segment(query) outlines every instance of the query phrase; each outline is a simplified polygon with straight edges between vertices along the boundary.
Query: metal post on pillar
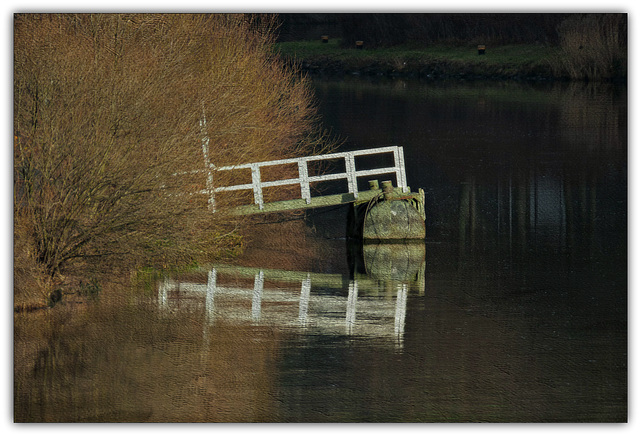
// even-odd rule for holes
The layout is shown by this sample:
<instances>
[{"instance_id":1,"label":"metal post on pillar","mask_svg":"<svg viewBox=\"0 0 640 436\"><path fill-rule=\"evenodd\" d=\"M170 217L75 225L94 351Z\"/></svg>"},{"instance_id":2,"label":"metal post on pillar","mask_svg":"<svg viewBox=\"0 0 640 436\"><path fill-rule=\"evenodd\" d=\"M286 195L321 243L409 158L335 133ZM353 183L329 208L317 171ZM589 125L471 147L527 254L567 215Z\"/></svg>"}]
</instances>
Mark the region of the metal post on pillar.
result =
<instances>
[{"instance_id":1,"label":"metal post on pillar","mask_svg":"<svg viewBox=\"0 0 640 436\"><path fill-rule=\"evenodd\" d=\"M391 199L393 196L393 185L392 181L388 180L387 181L383 181L381 182L383 195L384 195L384 199L387 200Z\"/></svg>"}]
</instances>

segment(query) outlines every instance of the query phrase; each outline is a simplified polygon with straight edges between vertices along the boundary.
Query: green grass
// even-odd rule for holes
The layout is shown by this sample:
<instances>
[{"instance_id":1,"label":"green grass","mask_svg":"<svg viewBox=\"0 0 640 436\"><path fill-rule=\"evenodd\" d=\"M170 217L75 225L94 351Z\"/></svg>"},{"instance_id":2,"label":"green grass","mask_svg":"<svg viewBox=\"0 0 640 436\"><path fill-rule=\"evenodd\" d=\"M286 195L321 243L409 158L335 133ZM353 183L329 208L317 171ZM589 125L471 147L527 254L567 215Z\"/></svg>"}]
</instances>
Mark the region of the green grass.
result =
<instances>
[{"instance_id":1,"label":"green grass","mask_svg":"<svg viewBox=\"0 0 640 436\"><path fill-rule=\"evenodd\" d=\"M388 65L398 70L437 63L444 63L477 72L484 70L495 73L512 74L531 71L537 68L547 70L558 52L556 48L533 45L521 45L487 46L485 55L478 55L477 45L459 46L435 45L418 47L414 46L399 46L388 48L365 49L345 48L340 46L340 40L334 39L325 44L319 41L300 41L279 43L275 45L275 50L285 57L307 62L339 62L352 67L362 67L369 64Z\"/></svg>"}]
</instances>

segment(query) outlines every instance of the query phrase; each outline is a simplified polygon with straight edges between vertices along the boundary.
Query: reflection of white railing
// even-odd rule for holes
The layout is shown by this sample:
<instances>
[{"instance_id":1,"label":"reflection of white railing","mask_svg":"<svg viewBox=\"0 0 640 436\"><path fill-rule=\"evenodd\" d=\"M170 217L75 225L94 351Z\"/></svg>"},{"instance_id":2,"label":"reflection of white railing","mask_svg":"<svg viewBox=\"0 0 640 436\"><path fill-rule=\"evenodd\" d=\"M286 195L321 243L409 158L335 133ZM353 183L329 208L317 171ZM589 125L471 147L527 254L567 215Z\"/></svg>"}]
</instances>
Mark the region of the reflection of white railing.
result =
<instances>
[{"instance_id":1,"label":"reflection of white railing","mask_svg":"<svg viewBox=\"0 0 640 436\"><path fill-rule=\"evenodd\" d=\"M311 274L301 280L299 294L292 292L292 289L272 288L265 290L265 276L262 270L255 274L253 288L226 287L218 285L218 271L214 268L209 271L207 284L178 282L169 280L162 282L158 290L158 303L162 309L169 310L173 307L171 295L171 291L179 291L183 304L190 301L198 305L204 296L204 310L209 324L217 318L235 321L277 325L281 327L308 328L316 328L328 333L380 337L394 337L397 344L401 344L404 331L408 286L401 283L396 285L396 299L386 297L359 295L357 280L350 280L348 284L348 295L322 292L312 293L312 285ZM252 301L250 310L244 302Z\"/></svg>"},{"instance_id":2,"label":"reflection of white railing","mask_svg":"<svg viewBox=\"0 0 640 436\"><path fill-rule=\"evenodd\" d=\"M211 164L210 168L219 171L225 171L243 169L251 169L252 183L210 188L202 192L211 196L210 203L215 205L213 197L216 192L246 190L252 190L254 195L254 203L262 210L264 205L263 196L263 188L296 184L300 184L301 197L307 204L311 203L310 183L344 179L347 180L348 193L353 194L353 198L358 198L357 178L367 176L395 173L397 186L407 193L408 189L405 171L403 148L399 146L388 146L379 148L327 154L323 155L311 156L219 167ZM269 181L261 181L261 167L285 165L288 164L298 164L298 178ZM364 170L356 170L355 156L365 156L382 154L393 153L394 166ZM330 160L344 159L346 172L326 174L317 176L310 176L308 172L308 162Z\"/></svg>"}]
</instances>

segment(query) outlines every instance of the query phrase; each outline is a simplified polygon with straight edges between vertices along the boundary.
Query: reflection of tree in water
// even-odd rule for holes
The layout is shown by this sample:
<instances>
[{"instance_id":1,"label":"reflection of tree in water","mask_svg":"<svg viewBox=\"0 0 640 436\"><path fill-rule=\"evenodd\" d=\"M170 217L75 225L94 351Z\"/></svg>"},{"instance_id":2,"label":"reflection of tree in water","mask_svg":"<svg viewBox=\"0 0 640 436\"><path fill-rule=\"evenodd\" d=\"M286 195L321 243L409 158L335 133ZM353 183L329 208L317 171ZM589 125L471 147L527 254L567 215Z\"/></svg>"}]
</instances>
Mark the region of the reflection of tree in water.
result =
<instances>
[{"instance_id":1,"label":"reflection of tree in water","mask_svg":"<svg viewBox=\"0 0 640 436\"><path fill-rule=\"evenodd\" d=\"M276 415L276 406L271 400L281 332L267 327L249 326L227 326L220 321L208 337L204 337L202 320L191 315L177 315L159 318L155 310L144 305L105 307L102 303L68 319L39 320L50 329L49 339L39 343L39 351L34 360L24 361L25 371L16 372L16 383L21 387L15 405L16 421L57 422L193 422L252 422L268 420ZM16 354L33 346L33 342L23 341L18 334L16 342ZM211 352L203 354L204 344ZM19 333L24 326L17 325Z\"/></svg>"}]
</instances>

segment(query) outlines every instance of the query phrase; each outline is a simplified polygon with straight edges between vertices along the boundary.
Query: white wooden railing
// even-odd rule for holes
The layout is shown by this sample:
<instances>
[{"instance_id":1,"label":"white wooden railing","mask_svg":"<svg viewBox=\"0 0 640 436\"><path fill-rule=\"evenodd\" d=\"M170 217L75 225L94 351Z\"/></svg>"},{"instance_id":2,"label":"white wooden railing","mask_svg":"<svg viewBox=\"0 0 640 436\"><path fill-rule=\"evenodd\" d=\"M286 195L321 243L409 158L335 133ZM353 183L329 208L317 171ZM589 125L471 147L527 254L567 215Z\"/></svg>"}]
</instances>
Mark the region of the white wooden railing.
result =
<instances>
[{"instance_id":1,"label":"white wooden railing","mask_svg":"<svg viewBox=\"0 0 640 436\"><path fill-rule=\"evenodd\" d=\"M311 203L310 183L346 179L349 193L353 194L354 199L358 199L358 191L357 178L367 176L395 173L397 186L404 192L408 192L405 170L403 150L402 146L389 146L372 149L351 151L312 156L285 159L220 167L210 164L210 170L221 171L226 171L242 169L251 169L252 183L218 187L209 187L201 192L210 195L209 202L215 212L214 194L218 192L244 190L253 190L254 202L261 210L264 208L263 189L269 187L300 184L301 198L305 200L307 204ZM393 153L394 161L394 166L363 170L356 170L355 156L365 156L382 154ZM294 164L298 165L298 177L279 180L267 181L261 181L261 168L271 166ZM344 159L345 165L345 171L340 173L334 173L315 176L310 176L308 172L308 162L328 160Z\"/></svg>"}]
</instances>

